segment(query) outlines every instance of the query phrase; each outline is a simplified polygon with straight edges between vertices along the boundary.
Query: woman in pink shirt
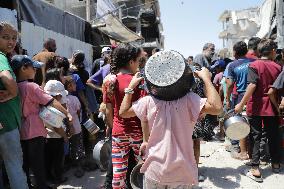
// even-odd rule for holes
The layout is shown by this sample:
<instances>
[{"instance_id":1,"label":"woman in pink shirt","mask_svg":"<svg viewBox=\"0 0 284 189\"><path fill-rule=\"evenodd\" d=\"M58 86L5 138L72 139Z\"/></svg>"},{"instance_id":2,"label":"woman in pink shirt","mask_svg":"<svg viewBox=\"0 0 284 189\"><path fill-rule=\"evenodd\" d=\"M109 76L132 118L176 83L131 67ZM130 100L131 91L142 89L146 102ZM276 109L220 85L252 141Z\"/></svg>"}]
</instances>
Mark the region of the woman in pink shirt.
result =
<instances>
[{"instance_id":1,"label":"woman in pink shirt","mask_svg":"<svg viewBox=\"0 0 284 189\"><path fill-rule=\"evenodd\" d=\"M143 139L149 137L148 141L143 141L142 148L146 148L145 153L146 160L140 171L145 174L144 188L150 189L159 188L182 188L186 189L198 184L198 171L194 156L193 148L192 135L194 126L200 114L201 113L217 115L222 111L222 104L218 93L211 82L211 74L205 67L200 71L195 72L198 77L204 81L205 91L208 92L204 95L208 98L200 98L197 94L190 92L179 99L172 101L165 101L159 100L151 96L147 96L140 99L131 106L132 94L127 92L125 95L120 108L120 116L124 118L128 118L136 116L143 122L148 122L149 128L143 128ZM136 74L125 91L131 91L139 84L142 79ZM144 132L148 130L150 132Z\"/></svg>"}]
</instances>

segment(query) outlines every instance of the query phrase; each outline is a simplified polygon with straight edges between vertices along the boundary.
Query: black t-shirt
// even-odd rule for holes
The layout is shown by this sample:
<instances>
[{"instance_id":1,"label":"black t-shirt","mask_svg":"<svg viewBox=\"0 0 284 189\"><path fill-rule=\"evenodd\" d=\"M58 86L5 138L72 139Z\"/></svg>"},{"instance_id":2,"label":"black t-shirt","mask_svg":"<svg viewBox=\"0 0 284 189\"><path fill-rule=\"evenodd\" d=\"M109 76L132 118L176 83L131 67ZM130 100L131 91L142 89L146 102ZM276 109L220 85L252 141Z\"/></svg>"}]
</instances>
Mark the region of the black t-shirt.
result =
<instances>
[{"instance_id":1,"label":"black t-shirt","mask_svg":"<svg viewBox=\"0 0 284 189\"><path fill-rule=\"evenodd\" d=\"M282 71L278 76L276 80L274 82L272 87L279 90L284 88L284 70L282 70Z\"/></svg>"},{"instance_id":2,"label":"black t-shirt","mask_svg":"<svg viewBox=\"0 0 284 189\"><path fill-rule=\"evenodd\" d=\"M281 98L282 97L284 96L284 70L282 70L282 71L278 76L276 80L274 82L272 86L274 88L278 90L278 94Z\"/></svg>"},{"instance_id":3,"label":"black t-shirt","mask_svg":"<svg viewBox=\"0 0 284 189\"><path fill-rule=\"evenodd\" d=\"M257 84L257 82L259 78L259 76L257 72L254 68L250 67L248 67L248 72L247 81L248 85L250 83Z\"/></svg>"}]
</instances>

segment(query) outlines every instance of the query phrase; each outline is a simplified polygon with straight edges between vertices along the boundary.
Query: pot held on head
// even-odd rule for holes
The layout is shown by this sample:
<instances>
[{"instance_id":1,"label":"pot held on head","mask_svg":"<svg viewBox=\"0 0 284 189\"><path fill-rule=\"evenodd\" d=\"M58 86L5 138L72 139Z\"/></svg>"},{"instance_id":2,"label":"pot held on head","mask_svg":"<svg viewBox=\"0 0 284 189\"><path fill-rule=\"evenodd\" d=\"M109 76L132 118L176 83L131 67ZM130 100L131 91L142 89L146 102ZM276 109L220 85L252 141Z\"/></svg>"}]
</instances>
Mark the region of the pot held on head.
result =
<instances>
[{"instance_id":1,"label":"pot held on head","mask_svg":"<svg viewBox=\"0 0 284 189\"><path fill-rule=\"evenodd\" d=\"M160 51L151 56L147 62L145 66L145 78L146 84L150 94L156 98L161 100L170 101L178 99L186 95L191 89L194 83L194 79L193 72L192 68L187 64L183 56L179 53L175 51Z\"/></svg>"}]
</instances>

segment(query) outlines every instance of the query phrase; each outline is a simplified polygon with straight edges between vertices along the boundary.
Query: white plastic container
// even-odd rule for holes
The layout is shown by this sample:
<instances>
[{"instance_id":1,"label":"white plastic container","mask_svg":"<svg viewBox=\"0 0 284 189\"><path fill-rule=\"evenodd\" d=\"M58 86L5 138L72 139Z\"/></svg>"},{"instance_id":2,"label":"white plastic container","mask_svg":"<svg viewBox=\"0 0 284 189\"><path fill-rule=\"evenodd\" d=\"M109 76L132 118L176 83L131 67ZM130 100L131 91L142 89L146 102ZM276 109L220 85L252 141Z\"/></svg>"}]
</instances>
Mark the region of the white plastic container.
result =
<instances>
[{"instance_id":1,"label":"white plastic container","mask_svg":"<svg viewBox=\"0 0 284 189\"><path fill-rule=\"evenodd\" d=\"M59 128L62 127L63 123L63 119L67 117L63 114L63 113L56 109L50 106L46 107L43 107L41 110L39 115L43 122L53 127Z\"/></svg>"},{"instance_id":2,"label":"white plastic container","mask_svg":"<svg viewBox=\"0 0 284 189\"><path fill-rule=\"evenodd\" d=\"M100 129L91 119L89 119L83 124L84 126L92 135L97 133Z\"/></svg>"}]
</instances>

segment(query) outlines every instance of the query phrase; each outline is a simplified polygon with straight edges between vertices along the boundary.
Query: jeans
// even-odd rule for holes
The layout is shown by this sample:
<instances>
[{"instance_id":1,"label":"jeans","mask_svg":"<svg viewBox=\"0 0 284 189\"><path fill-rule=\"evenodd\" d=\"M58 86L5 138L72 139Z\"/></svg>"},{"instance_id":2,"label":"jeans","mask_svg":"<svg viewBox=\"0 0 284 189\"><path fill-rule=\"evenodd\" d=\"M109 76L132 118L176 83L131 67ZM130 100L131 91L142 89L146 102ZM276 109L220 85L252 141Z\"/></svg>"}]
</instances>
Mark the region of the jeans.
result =
<instances>
[{"instance_id":1,"label":"jeans","mask_svg":"<svg viewBox=\"0 0 284 189\"><path fill-rule=\"evenodd\" d=\"M28 189L27 180L27 179L22 167L23 165L23 155L20 143L20 138L18 129L14 129L14 130L4 133L0 135L0 153L4 161L10 184L11 189Z\"/></svg>"},{"instance_id":2,"label":"jeans","mask_svg":"<svg viewBox=\"0 0 284 189\"><path fill-rule=\"evenodd\" d=\"M272 163L280 163L281 157L281 143L279 125L279 121L278 117L270 116L249 116L249 121L251 129L250 136L252 143L252 163L256 166L260 165L259 164L260 156L260 146L262 135L263 130L262 129L262 122L264 127L263 127L266 132L268 141L269 150L271 158Z\"/></svg>"}]
</instances>

